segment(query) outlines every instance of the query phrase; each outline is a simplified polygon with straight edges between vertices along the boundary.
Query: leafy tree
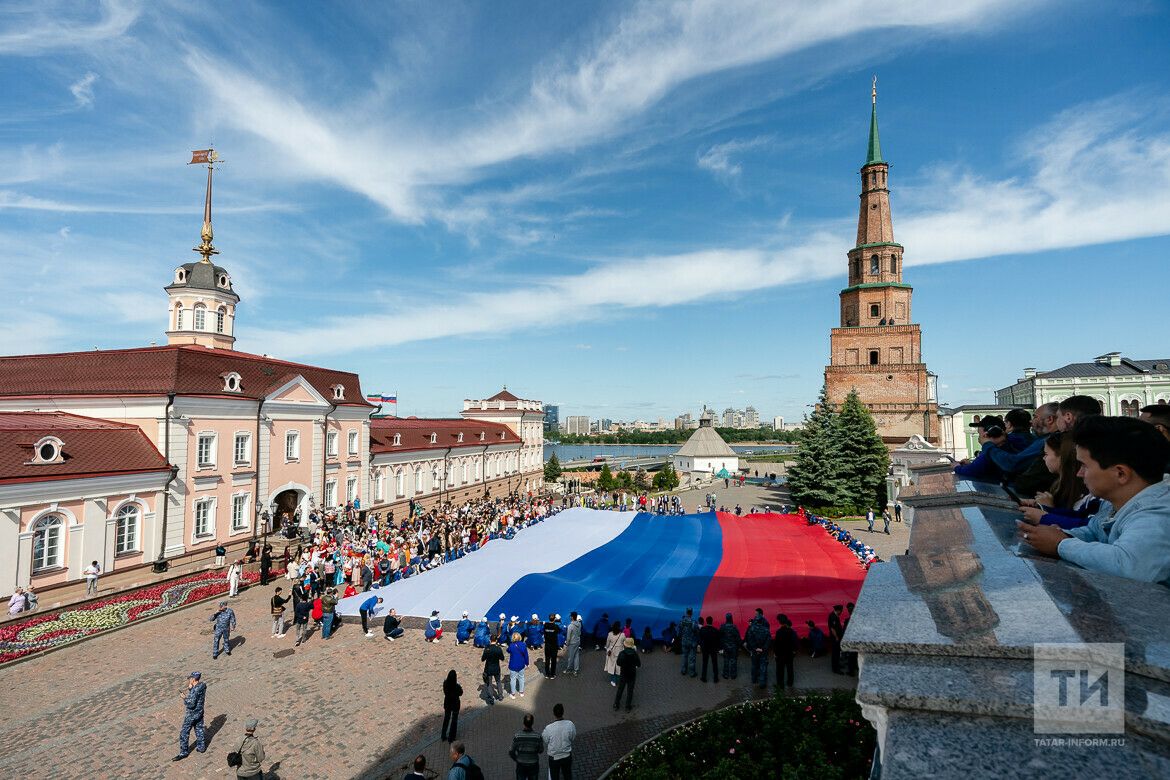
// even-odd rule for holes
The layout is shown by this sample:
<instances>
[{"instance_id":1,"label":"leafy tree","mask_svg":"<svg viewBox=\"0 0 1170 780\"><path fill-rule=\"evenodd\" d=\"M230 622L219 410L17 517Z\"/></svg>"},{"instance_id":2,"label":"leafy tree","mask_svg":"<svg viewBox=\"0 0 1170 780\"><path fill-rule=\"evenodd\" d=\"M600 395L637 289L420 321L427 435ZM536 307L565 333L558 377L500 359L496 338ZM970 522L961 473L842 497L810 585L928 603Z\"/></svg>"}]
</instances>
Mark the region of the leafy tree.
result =
<instances>
[{"instance_id":1,"label":"leafy tree","mask_svg":"<svg viewBox=\"0 0 1170 780\"><path fill-rule=\"evenodd\" d=\"M598 489L602 491L612 491L615 486L615 480L607 462L602 467L597 482Z\"/></svg>"},{"instance_id":2,"label":"leafy tree","mask_svg":"<svg viewBox=\"0 0 1170 780\"><path fill-rule=\"evenodd\" d=\"M624 470L619 472L616 478L616 488L624 490L633 490L633 478L629 471Z\"/></svg>"},{"instance_id":3,"label":"leafy tree","mask_svg":"<svg viewBox=\"0 0 1170 780\"><path fill-rule=\"evenodd\" d=\"M663 490L672 490L678 487L680 483L679 477L672 464L668 463L654 476L653 485L656 489Z\"/></svg>"},{"instance_id":4,"label":"leafy tree","mask_svg":"<svg viewBox=\"0 0 1170 780\"><path fill-rule=\"evenodd\" d=\"M811 415L806 416L801 437L802 444L794 463L787 472L787 485L793 501L803 506L835 506L845 502L846 485L841 473L841 456L837 434L837 416L827 402L827 392L823 387L818 402Z\"/></svg>"},{"instance_id":5,"label":"leafy tree","mask_svg":"<svg viewBox=\"0 0 1170 780\"><path fill-rule=\"evenodd\" d=\"M560 478L563 472L560 462L556 454L554 452L544 466L544 481L551 483L556 483Z\"/></svg>"},{"instance_id":6,"label":"leafy tree","mask_svg":"<svg viewBox=\"0 0 1170 780\"><path fill-rule=\"evenodd\" d=\"M874 420L869 410L861 401L856 391L851 389L836 417L835 434L836 448L840 458L839 473L844 489L844 503L854 505L860 512L872 507L879 508L886 504L886 479L890 464L889 451L877 432Z\"/></svg>"},{"instance_id":7,"label":"leafy tree","mask_svg":"<svg viewBox=\"0 0 1170 780\"><path fill-rule=\"evenodd\" d=\"M645 469L639 468L636 472L634 478L634 487L639 491L646 491L650 486L650 480Z\"/></svg>"}]
</instances>

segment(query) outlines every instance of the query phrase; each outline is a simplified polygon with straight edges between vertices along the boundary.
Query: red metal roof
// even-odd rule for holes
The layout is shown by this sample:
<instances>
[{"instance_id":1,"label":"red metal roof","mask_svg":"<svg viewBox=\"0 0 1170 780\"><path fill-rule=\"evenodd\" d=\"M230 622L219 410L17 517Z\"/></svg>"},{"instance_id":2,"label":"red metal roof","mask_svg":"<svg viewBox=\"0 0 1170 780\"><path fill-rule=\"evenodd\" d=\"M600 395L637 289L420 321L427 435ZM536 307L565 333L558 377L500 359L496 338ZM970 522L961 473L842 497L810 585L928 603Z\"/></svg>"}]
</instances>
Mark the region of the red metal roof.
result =
<instances>
[{"instance_id":1,"label":"red metal roof","mask_svg":"<svg viewBox=\"0 0 1170 780\"><path fill-rule=\"evenodd\" d=\"M371 420L370 435L371 440L370 449L371 454L389 453L409 451L445 450L449 447L467 447L521 443L520 437L505 424L453 418L409 418L380 418ZM393 440L396 433L400 435L400 444L394 447ZM432 445L430 438L431 433L436 433L436 442ZM463 442L458 442L458 436L463 433ZM479 435L482 431L485 440L480 441Z\"/></svg>"},{"instance_id":2,"label":"red metal roof","mask_svg":"<svg viewBox=\"0 0 1170 780\"><path fill-rule=\"evenodd\" d=\"M141 429L134 425L91 418L60 412L0 412L0 483L27 482L137 473L156 471L166 473L171 470L163 457ZM62 463L33 463L35 444L50 435L62 441Z\"/></svg>"},{"instance_id":3,"label":"red metal roof","mask_svg":"<svg viewBox=\"0 0 1170 780\"><path fill-rule=\"evenodd\" d=\"M505 389L487 399L489 401L515 401L522 400L510 392Z\"/></svg>"},{"instance_id":4,"label":"red metal roof","mask_svg":"<svg viewBox=\"0 0 1170 780\"><path fill-rule=\"evenodd\" d=\"M234 350L212 349L196 345L168 345L159 347L0 357L0 396L34 397L53 396L161 395L173 392L182 395L240 397L256 400L265 397L297 374L302 375L326 400L333 400L332 385L344 385L345 399L338 405L371 406L363 397L357 374L284 361ZM224 389L224 374L236 372L241 376L241 392L229 392Z\"/></svg>"}]
</instances>

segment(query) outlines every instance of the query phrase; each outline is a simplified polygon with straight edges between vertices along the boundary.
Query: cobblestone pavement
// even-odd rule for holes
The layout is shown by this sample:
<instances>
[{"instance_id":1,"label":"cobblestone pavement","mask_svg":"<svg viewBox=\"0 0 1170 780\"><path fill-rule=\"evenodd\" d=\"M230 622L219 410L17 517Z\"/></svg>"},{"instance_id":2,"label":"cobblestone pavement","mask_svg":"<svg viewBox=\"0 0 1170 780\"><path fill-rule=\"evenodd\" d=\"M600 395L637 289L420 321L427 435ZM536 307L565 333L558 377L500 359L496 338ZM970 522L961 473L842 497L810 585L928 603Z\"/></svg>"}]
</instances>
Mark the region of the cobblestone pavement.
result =
<instances>
[{"instance_id":1,"label":"cobblestone pavement","mask_svg":"<svg viewBox=\"0 0 1170 780\"><path fill-rule=\"evenodd\" d=\"M599 652L583 652L581 676L547 680L529 666L527 696L489 706L481 698L479 651L447 641L431 645L415 630L395 642L363 637L358 626L347 624L326 644L316 632L304 646L294 649L294 634L272 640L267 600L272 588L255 586L231 603L239 618L232 656L210 657L210 605L202 605L71 646L49 655L0 669L0 727L7 736L0 757L0 777L43 778L231 778L224 755L238 747L246 717L257 716L272 778L399 778L415 754L427 754L429 766L444 770L450 762L438 738L441 721L441 683L448 669L456 669L465 690L459 736L490 779L514 776L507 750L525 712L535 713L538 731L552 719L552 705L561 701L578 729L574 777L595 778L629 749L663 729L720 706L765 693L750 686L742 654L738 680L705 684L679 676L677 657L659 651L644 657L632 714L616 713ZM206 716L209 750L174 764L187 674L198 669L207 685ZM854 679L831 674L827 659L800 658L797 664L797 684L811 689L854 685Z\"/></svg>"}]
</instances>

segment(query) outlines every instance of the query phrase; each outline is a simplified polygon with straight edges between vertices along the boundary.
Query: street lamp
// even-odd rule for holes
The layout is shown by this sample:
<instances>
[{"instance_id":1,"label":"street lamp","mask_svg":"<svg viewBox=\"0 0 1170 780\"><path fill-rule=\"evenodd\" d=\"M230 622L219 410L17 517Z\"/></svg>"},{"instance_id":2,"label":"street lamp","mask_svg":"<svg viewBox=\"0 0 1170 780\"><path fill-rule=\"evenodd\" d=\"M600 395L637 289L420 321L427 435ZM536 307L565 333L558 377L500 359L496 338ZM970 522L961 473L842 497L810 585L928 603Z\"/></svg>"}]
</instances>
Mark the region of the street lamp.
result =
<instances>
[{"instance_id":1,"label":"street lamp","mask_svg":"<svg viewBox=\"0 0 1170 780\"><path fill-rule=\"evenodd\" d=\"M255 502L255 513L252 532L252 538L254 542L257 537L257 532L261 517L261 513L263 510L263 503L258 498Z\"/></svg>"}]
</instances>

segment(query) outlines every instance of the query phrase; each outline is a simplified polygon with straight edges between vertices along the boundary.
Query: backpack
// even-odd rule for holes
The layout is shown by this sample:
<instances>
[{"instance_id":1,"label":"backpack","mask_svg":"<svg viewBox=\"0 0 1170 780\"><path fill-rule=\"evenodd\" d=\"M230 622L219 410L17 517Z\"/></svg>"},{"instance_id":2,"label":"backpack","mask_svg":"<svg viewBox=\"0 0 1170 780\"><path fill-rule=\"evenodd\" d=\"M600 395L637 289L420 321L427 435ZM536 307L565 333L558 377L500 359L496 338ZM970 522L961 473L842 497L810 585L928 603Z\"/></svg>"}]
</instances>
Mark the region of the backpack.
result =
<instances>
[{"instance_id":1,"label":"backpack","mask_svg":"<svg viewBox=\"0 0 1170 780\"><path fill-rule=\"evenodd\" d=\"M242 748L250 736L245 738L241 743L240 748L236 751L229 752L226 757L227 764L229 767L236 768L242 766L243 761L242 756Z\"/></svg>"},{"instance_id":2,"label":"backpack","mask_svg":"<svg viewBox=\"0 0 1170 780\"><path fill-rule=\"evenodd\" d=\"M471 764L461 767L464 769L466 780L485 780L484 774L481 768L471 760Z\"/></svg>"}]
</instances>

